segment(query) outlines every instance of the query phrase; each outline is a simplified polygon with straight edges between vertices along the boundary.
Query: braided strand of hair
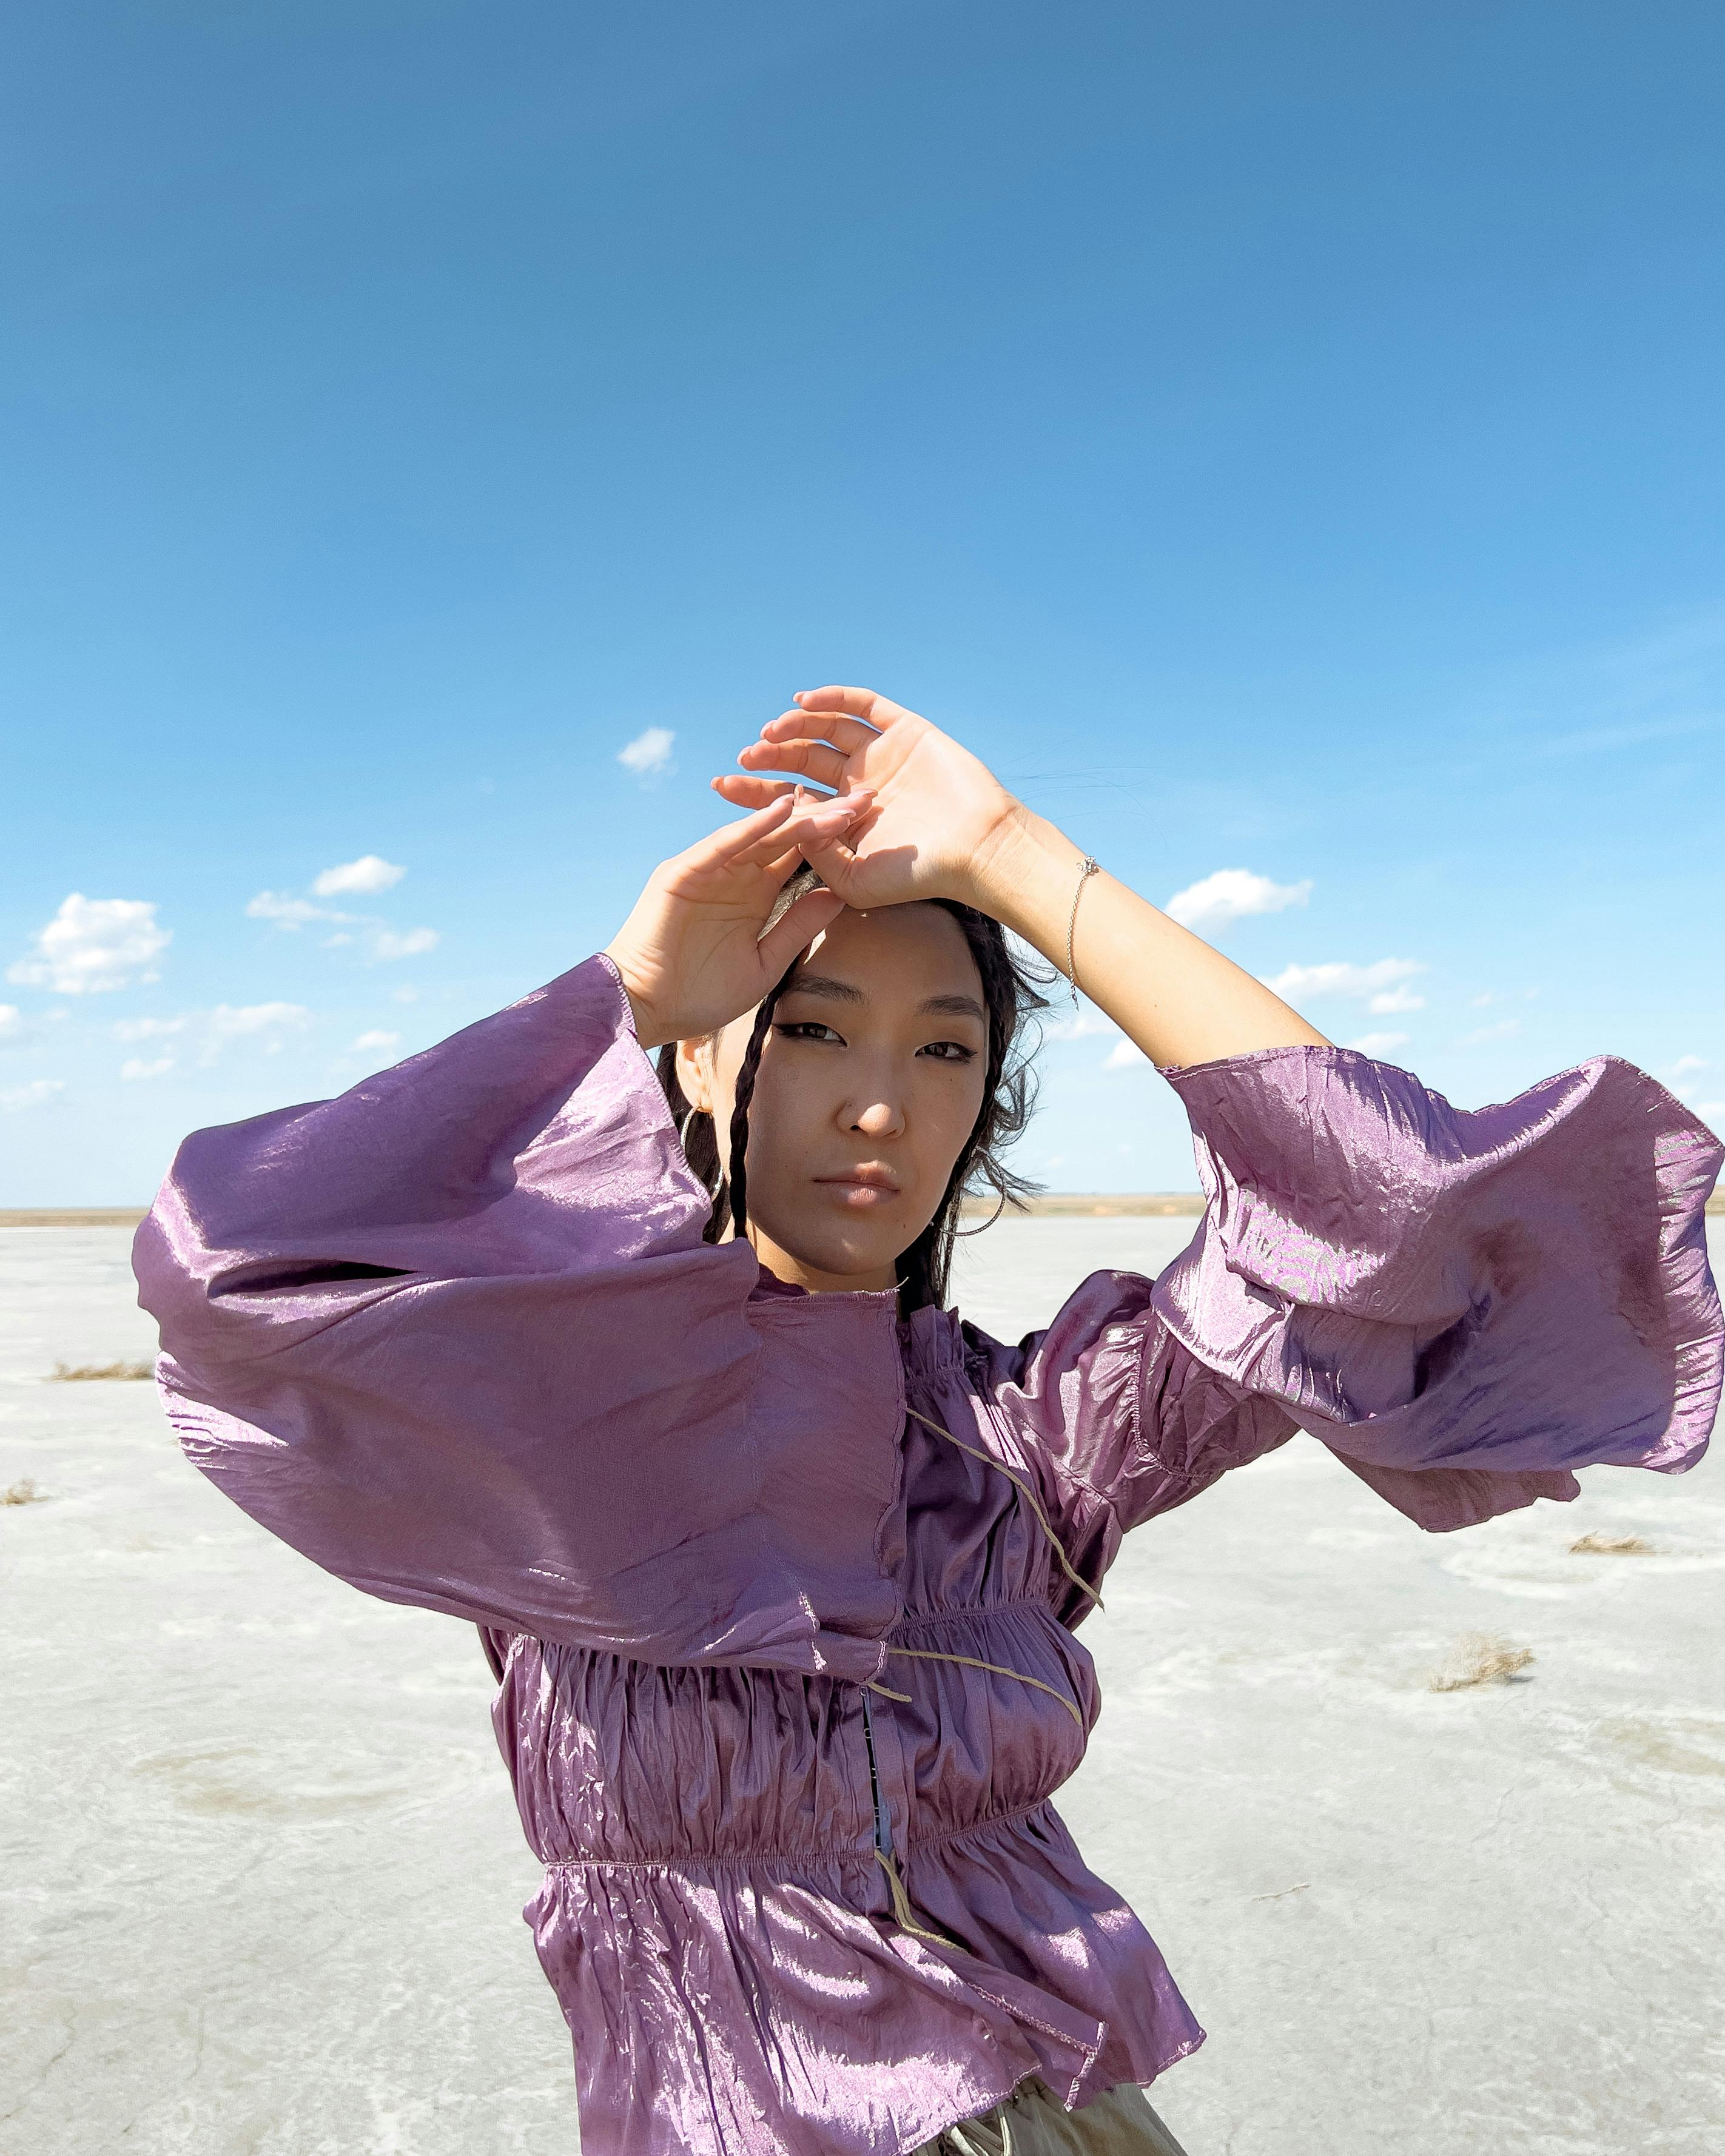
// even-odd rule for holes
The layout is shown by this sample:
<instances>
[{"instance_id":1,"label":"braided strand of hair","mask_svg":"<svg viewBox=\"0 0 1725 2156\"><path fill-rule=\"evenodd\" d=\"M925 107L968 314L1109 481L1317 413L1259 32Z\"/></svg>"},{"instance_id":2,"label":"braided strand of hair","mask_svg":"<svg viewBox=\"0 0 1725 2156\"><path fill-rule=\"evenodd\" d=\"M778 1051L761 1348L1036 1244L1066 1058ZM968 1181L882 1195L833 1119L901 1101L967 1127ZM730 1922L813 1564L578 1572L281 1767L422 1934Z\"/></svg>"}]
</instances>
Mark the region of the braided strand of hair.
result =
<instances>
[{"instance_id":1,"label":"braided strand of hair","mask_svg":"<svg viewBox=\"0 0 1725 2156\"><path fill-rule=\"evenodd\" d=\"M733 1234L740 1240L745 1235L747 1224L747 1157L749 1111L764 1045L776 1004L789 978L789 968L763 999L758 1009L737 1080L733 1111L730 1123L726 1194Z\"/></svg>"}]
</instances>

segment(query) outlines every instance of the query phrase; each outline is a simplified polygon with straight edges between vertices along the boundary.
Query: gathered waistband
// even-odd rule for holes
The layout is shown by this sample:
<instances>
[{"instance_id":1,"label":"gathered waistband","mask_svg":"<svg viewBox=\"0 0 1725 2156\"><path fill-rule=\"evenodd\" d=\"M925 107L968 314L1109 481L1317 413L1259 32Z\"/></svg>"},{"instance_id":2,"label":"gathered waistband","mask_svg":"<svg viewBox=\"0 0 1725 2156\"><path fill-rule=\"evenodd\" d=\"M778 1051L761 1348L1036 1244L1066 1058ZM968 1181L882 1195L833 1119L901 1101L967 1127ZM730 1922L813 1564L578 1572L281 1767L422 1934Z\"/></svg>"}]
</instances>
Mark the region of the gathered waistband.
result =
<instances>
[{"instance_id":1,"label":"gathered waistband","mask_svg":"<svg viewBox=\"0 0 1725 2156\"><path fill-rule=\"evenodd\" d=\"M719 1852L685 1851L625 1856L579 1854L539 1859L546 1870L596 1870L699 1872L726 1869L785 1869L855 1865L870 1871L876 1866L872 1839L858 1839L851 1841L788 1848L782 1846ZM1052 1805L1051 1792L1017 1806L987 1815L981 1819L902 1836L901 1845L910 1851L932 1849L1024 1820Z\"/></svg>"}]
</instances>

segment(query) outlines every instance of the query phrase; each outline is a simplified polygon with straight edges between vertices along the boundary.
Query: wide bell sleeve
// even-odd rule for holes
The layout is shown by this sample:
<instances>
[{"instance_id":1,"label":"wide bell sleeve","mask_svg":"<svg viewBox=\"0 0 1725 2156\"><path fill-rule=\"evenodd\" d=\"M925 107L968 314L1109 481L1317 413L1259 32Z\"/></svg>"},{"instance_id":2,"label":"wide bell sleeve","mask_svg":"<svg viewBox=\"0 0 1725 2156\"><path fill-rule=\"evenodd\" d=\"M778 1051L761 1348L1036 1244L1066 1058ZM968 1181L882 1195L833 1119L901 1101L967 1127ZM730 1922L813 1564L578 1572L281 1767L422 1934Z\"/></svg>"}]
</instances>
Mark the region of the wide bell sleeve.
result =
<instances>
[{"instance_id":1,"label":"wide bell sleeve","mask_svg":"<svg viewBox=\"0 0 1725 2156\"><path fill-rule=\"evenodd\" d=\"M747 1243L704 1244L708 1194L691 1172L610 961L598 956L514 1005L340 1096L189 1137L134 1245L141 1301L162 1327L161 1392L185 1455L254 1519L327 1569L369 1593L511 1630L663 1663L751 1663L867 1677L896 1604L888 1573L903 1398L891 1298L852 1298L813 1342L755 1295L759 1268ZM810 1400L819 1401L819 1438L809 1442Z\"/></svg>"},{"instance_id":2,"label":"wide bell sleeve","mask_svg":"<svg viewBox=\"0 0 1725 2156\"><path fill-rule=\"evenodd\" d=\"M1655 1081L1621 1060L1603 1057L1544 1081L1507 1105L1461 1111L1406 1072L1346 1049L1273 1050L1167 1072L1191 1120L1206 1210L1191 1245L1155 1281L1106 1273L1085 1282L1050 1327L989 1374L995 1400L1060 1493L1072 1539L1102 1565L1119 1534L1304 1429L1399 1511L1435 1532L1460 1527L1543 1498L1574 1498L1577 1469L1607 1464L1679 1472L1701 1456L1719 1407L1723 1327L1706 1250L1703 1210L1725 1152L1713 1133Z\"/></svg>"}]
</instances>

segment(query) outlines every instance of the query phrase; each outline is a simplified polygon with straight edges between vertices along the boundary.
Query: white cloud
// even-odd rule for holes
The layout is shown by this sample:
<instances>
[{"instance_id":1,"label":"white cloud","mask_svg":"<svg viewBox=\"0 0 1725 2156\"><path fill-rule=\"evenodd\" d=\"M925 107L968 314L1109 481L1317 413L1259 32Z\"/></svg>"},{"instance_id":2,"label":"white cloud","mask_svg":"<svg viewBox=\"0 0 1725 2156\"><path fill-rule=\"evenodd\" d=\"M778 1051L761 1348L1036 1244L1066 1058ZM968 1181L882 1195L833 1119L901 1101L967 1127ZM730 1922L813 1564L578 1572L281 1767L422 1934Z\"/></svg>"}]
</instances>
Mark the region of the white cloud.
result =
<instances>
[{"instance_id":1,"label":"white cloud","mask_svg":"<svg viewBox=\"0 0 1725 2156\"><path fill-rule=\"evenodd\" d=\"M674 732L660 726L649 726L619 752L617 761L627 770L639 778L664 774L674 768L671 754L675 737Z\"/></svg>"},{"instance_id":2,"label":"white cloud","mask_svg":"<svg viewBox=\"0 0 1725 2156\"><path fill-rule=\"evenodd\" d=\"M314 880L311 889L316 896L326 897L348 894L372 895L394 886L406 872L403 865L393 864L375 855L367 855L352 862L334 866L320 873Z\"/></svg>"},{"instance_id":3,"label":"white cloud","mask_svg":"<svg viewBox=\"0 0 1725 2156\"><path fill-rule=\"evenodd\" d=\"M401 985L392 991L392 999L399 1003L410 1004L418 1000L419 991L416 987L410 985Z\"/></svg>"},{"instance_id":4,"label":"white cloud","mask_svg":"<svg viewBox=\"0 0 1725 2156\"><path fill-rule=\"evenodd\" d=\"M148 1017L116 1022L111 1029L113 1038L123 1043L132 1043L178 1033L185 1028L187 1021L185 1014L168 1019L151 1018Z\"/></svg>"},{"instance_id":5,"label":"white cloud","mask_svg":"<svg viewBox=\"0 0 1725 2156\"><path fill-rule=\"evenodd\" d=\"M304 1006L276 1000L244 1008L220 1004L208 1014L203 1022L205 1041L202 1060L209 1061L229 1042L248 1039L261 1040L270 1053L279 1052L285 1033L303 1029L311 1023L311 1012Z\"/></svg>"},{"instance_id":6,"label":"white cloud","mask_svg":"<svg viewBox=\"0 0 1725 2156\"><path fill-rule=\"evenodd\" d=\"M1067 1010L1058 1016L1040 1021L1040 1030L1045 1039L1060 1040L1117 1034L1118 1029L1115 1024L1086 999L1076 1012Z\"/></svg>"},{"instance_id":7,"label":"white cloud","mask_svg":"<svg viewBox=\"0 0 1725 2156\"><path fill-rule=\"evenodd\" d=\"M1273 913L1306 904L1313 885L1311 878L1282 886L1268 878L1241 868L1219 870L1173 895L1163 909L1178 923L1194 930L1220 928L1242 917Z\"/></svg>"},{"instance_id":8,"label":"white cloud","mask_svg":"<svg viewBox=\"0 0 1725 2156\"><path fill-rule=\"evenodd\" d=\"M373 916L345 911L290 894L265 891L251 900L245 909L249 916L268 920L293 932L315 921L347 925L320 939L323 949L359 945L368 963L392 961L419 955L438 947L439 933L426 926L397 932ZM378 891L391 887L406 870L373 855L321 872L311 887L319 894Z\"/></svg>"},{"instance_id":9,"label":"white cloud","mask_svg":"<svg viewBox=\"0 0 1725 2156\"><path fill-rule=\"evenodd\" d=\"M1146 1065L1148 1060L1133 1041L1122 1035L1103 1060L1102 1069L1111 1070Z\"/></svg>"},{"instance_id":10,"label":"white cloud","mask_svg":"<svg viewBox=\"0 0 1725 2156\"><path fill-rule=\"evenodd\" d=\"M26 1111L45 1104L64 1089L65 1081L59 1079L39 1079L23 1085L0 1091L0 1112L16 1112Z\"/></svg>"},{"instance_id":11,"label":"white cloud","mask_svg":"<svg viewBox=\"0 0 1725 2156\"><path fill-rule=\"evenodd\" d=\"M1715 1122L1725 1121L1725 1100L1697 1102L1693 1108L1697 1114Z\"/></svg>"},{"instance_id":12,"label":"white cloud","mask_svg":"<svg viewBox=\"0 0 1725 2156\"><path fill-rule=\"evenodd\" d=\"M439 940L437 932L423 927L401 933L382 928L374 931L370 940L370 955L374 960L388 961L421 954L435 948Z\"/></svg>"},{"instance_id":13,"label":"white cloud","mask_svg":"<svg viewBox=\"0 0 1725 2156\"><path fill-rule=\"evenodd\" d=\"M351 1045L351 1053L367 1054L393 1050L399 1045L400 1034L390 1030L377 1029L362 1033Z\"/></svg>"},{"instance_id":14,"label":"white cloud","mask_svg":"<svg viewBox=\"0 0 1725 2156\"><path fill-rule=\"evenodd\" d=\"M264 891L249 901L245 909L247 916L268 920L285 929L296 930L311 921L347 919L347 916L288 894Z\"/></svg>"},{"instance_id":15,"label":"white cloud","mask_svg":"<svg viewBox=\"0 0 1725 2156\"><path fill-rule=\"evenodd\" d=\"M1681 1077L1707 1067L1707 1060L1696 1055L1685 1055L1677 1058L1671 1068L1673 1075Z\"/></svg>"},{"instance_id":16,"label":"white cloud","mask_svg":"<svg viewBox=\"0 0 1725 2156\"><path fill-rule=\"evenodd\" d=\"M17 961L8 970L8 978L23 984L49 986L60 993L96 993L123 988L135 975L148 982L158 978L151 965L171 941L171 933L156 922L156 904L141 901L91 900L75 891L64 900L54 919L38 935L34 956Z\"/></svg>"},{"instance_id":17,"label":"white cloud","mask_svg":"<svg viewBox=\"0 0 1725 2156\"><path fill-rule=\"evenodd\" d=\"M1593 728L1527 742L1518 752L1526 760L1546 760L1635 747L1650 741L1674 738L1715 729L1721 722L1716 716L1695 716Z\"/></svg>"},{"instance_id":18,"label":"white cloud","mask_svg":"<svg viewBox=\"0 0 1725 2156\"><path fill-rule=\"evenodd\" d=\"M183 1043L199 1065L210 1065L231 1045L252 1042L270 1053L278 1052L286 1037L305 1029L312 1022L312 1014L306 1007L281 1000L247 1006L218 1005L211 1010L184 1012L172 1017L141 1018L117 1022L110 1029L115 1040L130 1045L183 1036ZM151 1061L138 1056L128 1059L121 1073L130 1080L154 1077L175 1066L171 1050Z\"/></svg>"},{"instance_id":19,"label":"white cloud","mask_svg":"<svg viewBox=\"0 0 1725 2156\"><path fill-rule=\"evenodd\" d=\"M1404 984L1407 980L1427 969L1422 962L1387 958L1365 965L1334 962L1311 966L1291 965L1266 983L1276 993L1296 1004L1309 999L1335 997L1363 1000L1373 1014L1386 1014L1423 1009L1424 998L1413 995Z\"/></svg>"},{"instance_id":20,"label":"white cloud","mask_svg":"<svg viewBox=\"0 0 1725 2156\"><path fill-rule=\"evenodd\" d=\"M1482 1027L1463 1037L1462 1045L1475 1045L1514 1036L1521 1030L1521 1020L1508 1019L1493 1024Z\"/></svg>"},{"instance_id":21,"label":"white cloud","mask_svg":"<svg viewBox=\"0 0 1725 2156\"><path fill-rule=\"evenodd\" d=\"M1387 1030L1368 1033L1344 1045L1349 1048L1373 1057L1382 1056L1393 1050L1406 1045L1411 1037L1404 1032Z\"/></svg>"}]
</instances>

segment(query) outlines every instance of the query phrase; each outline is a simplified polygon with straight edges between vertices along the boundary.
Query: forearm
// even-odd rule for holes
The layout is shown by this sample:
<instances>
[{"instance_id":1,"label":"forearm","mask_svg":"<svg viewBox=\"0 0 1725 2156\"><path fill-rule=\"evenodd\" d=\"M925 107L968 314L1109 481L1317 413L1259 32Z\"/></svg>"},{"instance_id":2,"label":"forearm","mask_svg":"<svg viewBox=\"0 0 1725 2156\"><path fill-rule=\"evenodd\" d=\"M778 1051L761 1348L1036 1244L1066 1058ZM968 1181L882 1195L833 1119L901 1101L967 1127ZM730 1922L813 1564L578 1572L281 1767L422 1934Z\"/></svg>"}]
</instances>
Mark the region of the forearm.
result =
<instances>
[{"instance_id":1,"label":"forearm","mask_svg":"<svg viewBox=\"0 0 1725 2156\"><path fill-rule=\"evenodd\" d=\"M1183 1066L1255 1050L1291 1045L1327 1045L1326 1039L1260 982L1102 870L1086 879L1072 922L1082 852L1054 825L1019 806L970 866L956 896L999 919L1066 973L1070 924L1078 984L1158 1065Z\"/></svg>"}]
</instances>

